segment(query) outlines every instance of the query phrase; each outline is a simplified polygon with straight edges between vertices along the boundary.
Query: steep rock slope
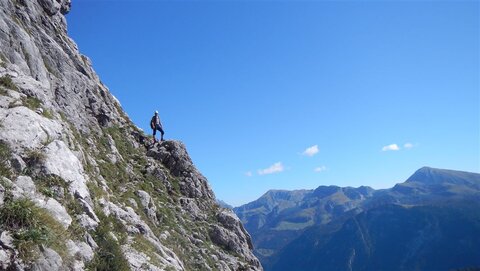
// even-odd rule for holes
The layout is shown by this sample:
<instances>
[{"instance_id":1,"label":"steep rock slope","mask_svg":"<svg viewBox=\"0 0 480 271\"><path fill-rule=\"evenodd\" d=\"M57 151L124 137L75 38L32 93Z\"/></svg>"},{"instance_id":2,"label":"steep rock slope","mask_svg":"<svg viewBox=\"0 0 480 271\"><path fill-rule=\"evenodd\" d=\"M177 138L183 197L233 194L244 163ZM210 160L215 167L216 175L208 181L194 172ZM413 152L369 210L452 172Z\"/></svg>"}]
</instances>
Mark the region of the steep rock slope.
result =
<instances>
[{"instance_id":1,"label":"steep rock slope","mask_svg":"<svg viewBox=\"0 0 480 271\"><path fill-rule=\"evenodd\" d=\"M256 201L234 209L252 236L256 253L266 270L447 270L471 266L480 266L480 223L480 174L424 167L415 172L407 181L396 185L392 189L374 190L368 187L352 188L344 188L333 186L321 186L314 190L288 191L270 191Z\"/></svg>"},{"instance_id":2,"label":"steep rock slope","mask_svg":"<svg viewBox=\"0 0 480 271\"><path fill-rule=\"evenodd\" d=\"M80 54L74 42L67 36L65 16L70 8L70 0L0 0L0 269L19 270L262 270L259 262L253 254L250 238L240 221L232 211L219 207L205 177L196 170L182 142L172 141L152 145L149 140L129 119L120 106L92 69L88 58Z\"/></svg>"}]
</instances>

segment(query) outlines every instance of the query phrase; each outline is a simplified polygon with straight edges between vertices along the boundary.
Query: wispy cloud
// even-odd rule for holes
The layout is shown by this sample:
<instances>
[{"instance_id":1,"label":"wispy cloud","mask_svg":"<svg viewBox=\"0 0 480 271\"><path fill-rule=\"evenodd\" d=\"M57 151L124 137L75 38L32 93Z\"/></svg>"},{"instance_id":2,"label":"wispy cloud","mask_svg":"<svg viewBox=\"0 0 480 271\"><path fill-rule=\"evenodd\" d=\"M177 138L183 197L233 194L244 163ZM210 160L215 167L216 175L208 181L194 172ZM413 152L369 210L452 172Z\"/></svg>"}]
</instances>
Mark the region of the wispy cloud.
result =
<instances>
[{"instance_id":1,"label":"wispy cloud","mask_svg":"<svg viewBox=\"0 0 480 271\"><path fill-rule=\"evenodd\" d=\"M404 146L404 148L409 149L413 148L415 146L411 143L405 143Z\"/></svg>"},{"instance_id":2,"label":"wispy cloud","mask_svg":"<svg viewBox=\"0 0 480 271\"><path fill-rule=\"evenodd\" d=\"M318 145L314 145L312 146L307 148L302 154L308 156L313 156L319 152L319 150Z\"/></svg>"},{"instance_id":3,"label":"wispy cloud","mask_svg":"<svg viewBox=\"0 0 480 271\"><path fill-rule=\"evenodd\" d=\"M389 144L391 145L384 146L382 149L382 151L396 151L400 150L399 146L396 144Z\"/></svg>"},{"instance_id":4,"label":"wispy cloud","mask_svg":"<svg viewBox=\"0 0 480 271\"><path fill-rule=\"evenodd\" d=\"M269 167L267 168L258 170L258 174L261 175L265 175L269 174L278 173L284 171L284 167L282 163L280 162L276 162L278 163L275 163Z\"/></svg>"},{"instance_id":5,"label":"wispy cloud","mask_svg":"<svg viewBox=\"0 0 480 271\"><path fill-rule=\"evenodd\" d=\"M316 172L321 172L327 170L326 166L322 165L322 166L317 167L313 170Z\"/></svg>"},{"instance_id":6,"label":"wispy cloud","mask_svg":"<svg viewBox=\"0 0 480 271\"><path fill-rule=\"evenodd\" d=\"M248 172L245 172L245 175L248 177L252 177L253 175L254 174L250 171L246 171Z\"/></svg>"}]
</instances>

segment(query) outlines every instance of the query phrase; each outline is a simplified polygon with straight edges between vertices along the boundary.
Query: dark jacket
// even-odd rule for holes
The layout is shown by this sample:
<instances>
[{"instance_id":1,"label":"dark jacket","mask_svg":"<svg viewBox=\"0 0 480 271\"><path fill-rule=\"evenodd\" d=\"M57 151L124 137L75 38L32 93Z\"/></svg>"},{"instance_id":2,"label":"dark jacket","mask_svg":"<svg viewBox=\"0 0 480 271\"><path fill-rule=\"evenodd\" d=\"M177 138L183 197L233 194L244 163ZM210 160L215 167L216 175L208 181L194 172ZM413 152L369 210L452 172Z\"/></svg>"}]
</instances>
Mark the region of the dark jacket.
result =
<instances>
[{"instance_id":1,"label":"dark jacket","mask_svg":"<svg viewBox=\"0 0 480 271\"><path fill-rule=\"evenodd\" d=\"M162 124L159 116L158 115L154 115L151 120L150 125L152 129L156 129L158 127L162 128Z\"/></svg>"}]
</instances>

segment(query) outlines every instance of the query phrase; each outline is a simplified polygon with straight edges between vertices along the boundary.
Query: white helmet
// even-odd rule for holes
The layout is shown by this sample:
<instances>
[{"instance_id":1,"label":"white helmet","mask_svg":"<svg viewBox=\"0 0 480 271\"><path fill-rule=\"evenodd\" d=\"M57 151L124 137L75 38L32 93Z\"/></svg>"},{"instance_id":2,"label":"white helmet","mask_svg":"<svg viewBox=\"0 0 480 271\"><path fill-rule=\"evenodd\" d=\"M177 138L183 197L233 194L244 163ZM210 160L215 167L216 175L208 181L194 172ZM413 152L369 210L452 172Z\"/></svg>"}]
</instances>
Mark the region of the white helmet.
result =
<instances>
[{"instance_id":1,"label":"white helmet","mask_svg":"<svg viewBox=\"0 0 480 271\"><path fill-rule=\"evenodd\" d=\"M158 111L155 111L155 114L158 114Z\"/></svg>"}]
</instances>

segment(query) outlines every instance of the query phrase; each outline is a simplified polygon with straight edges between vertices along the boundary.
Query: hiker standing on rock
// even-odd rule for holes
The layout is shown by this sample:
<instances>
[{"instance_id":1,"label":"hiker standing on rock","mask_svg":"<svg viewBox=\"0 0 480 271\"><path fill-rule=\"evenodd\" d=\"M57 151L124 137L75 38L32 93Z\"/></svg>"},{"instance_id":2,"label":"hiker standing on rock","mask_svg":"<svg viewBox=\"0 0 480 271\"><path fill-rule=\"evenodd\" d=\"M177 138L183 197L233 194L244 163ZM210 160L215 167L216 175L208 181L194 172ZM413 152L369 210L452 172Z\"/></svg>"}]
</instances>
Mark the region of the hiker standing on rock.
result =
<instances>
[{"instance_id":1,"label":"hiker standing on rock","mask_svg":"<svg viewBox=\"0 0 480 271\"><path fill-rule=\"evenodd\" d=\"M154 115L151 120L150 125L153 131L153 136L154 144L156 141L156 137L155 137L157 129L161 134L161 141L165 140L163 139L164 133L160 118L158 114L158 111L155 111Z\"/></svg>"}]
</instances>

